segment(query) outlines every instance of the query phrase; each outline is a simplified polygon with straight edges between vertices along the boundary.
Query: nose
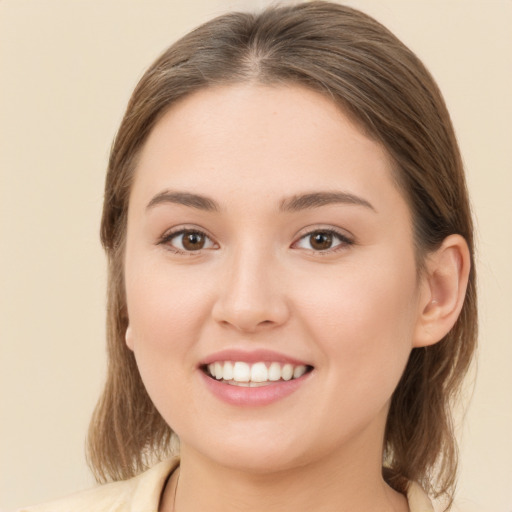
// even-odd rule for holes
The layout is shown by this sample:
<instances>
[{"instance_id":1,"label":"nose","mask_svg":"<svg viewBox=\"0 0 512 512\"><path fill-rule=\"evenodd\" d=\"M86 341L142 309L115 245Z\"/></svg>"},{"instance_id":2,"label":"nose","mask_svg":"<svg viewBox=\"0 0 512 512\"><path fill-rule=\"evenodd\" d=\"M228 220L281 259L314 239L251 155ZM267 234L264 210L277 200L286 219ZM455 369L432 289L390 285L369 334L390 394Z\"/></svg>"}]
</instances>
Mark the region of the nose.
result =
<instances>
[{"instance_id":1,"label":"nose","mask_svg":"<svg viewBox=\"0 0 512 512\"><path fill-rule=\"evenodd\" d=\"M277 264L269 254L258 254L254 251L241 251L226 262L223 282L219 286L219 291L212 312L213 319L224 326L233 328L243 332L253 333L282 325L288 320L290 312L286 295L286 288Z\"/></svg>"}]
</instances>

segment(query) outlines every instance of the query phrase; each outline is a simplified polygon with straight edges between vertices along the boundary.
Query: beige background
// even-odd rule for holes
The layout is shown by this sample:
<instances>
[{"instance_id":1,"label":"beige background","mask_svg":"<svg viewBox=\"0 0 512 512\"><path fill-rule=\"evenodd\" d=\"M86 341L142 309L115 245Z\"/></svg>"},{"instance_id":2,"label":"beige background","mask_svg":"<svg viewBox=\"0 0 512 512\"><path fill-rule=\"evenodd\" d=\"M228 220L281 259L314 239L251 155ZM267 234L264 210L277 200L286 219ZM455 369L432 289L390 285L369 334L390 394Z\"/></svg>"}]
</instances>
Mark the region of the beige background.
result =
<instances>
[{"instance_id":1,"label":"beige background","mask_svg":"<svg viewBox=\"0 0 512 512\"><path fill-rule=\"evenodd\" d=\"M267 1L188 0L0 0L0 507L1 511L59 496L93 484L84 462L83 447L88 420L102 383L105 366L103 342L105 280L104 261L98 238L104 172L109 147L132 88L147 65L171 42L202 21L231 8L257 8ZM462 460L457 510L469 512L512 512L512 338L509 321L512 314L512 154L512 1L506 0L355 0L347 2L379 18L420 55L437 79L449 105L465 159L478 227L481 319L479 366L474 394L461 435Z\"/></svg>"}]
</instances>

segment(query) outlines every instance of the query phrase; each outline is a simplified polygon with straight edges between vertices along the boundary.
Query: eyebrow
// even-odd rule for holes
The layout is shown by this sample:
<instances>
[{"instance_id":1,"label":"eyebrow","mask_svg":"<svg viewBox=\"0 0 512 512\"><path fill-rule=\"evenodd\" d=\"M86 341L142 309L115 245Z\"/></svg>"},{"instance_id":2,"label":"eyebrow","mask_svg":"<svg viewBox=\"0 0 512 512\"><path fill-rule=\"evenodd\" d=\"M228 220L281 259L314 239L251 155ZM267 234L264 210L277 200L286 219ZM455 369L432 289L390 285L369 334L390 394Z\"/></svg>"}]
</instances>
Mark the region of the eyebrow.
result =
<instances>
[{"instance_id":1,"label":"eyebrow","mask_svg":"<svg viewBox=\"0 0 512 512\"><path fill-rule=\"evenodd\" d=\"M285 199L280 203L280 211L291 212L320 207L327 205L340 203L342 204L357 205L365 207L376 212L376 210L371 203L365 199L351 193L335 191L337 192L327 191L329 192L315 192L292 196L291 198Z\"/></svg>"},{"instance_id":2,"label":"eyebrow","mask_svg":"<svg viewBox=\"0 0 512 512\"><path fill-rule=\"evenodd\" d=\"M161 204L169 203L182 205L206 211L219 211L220 209L218 203L208 197L196 194L185 192L170 191L166 190L153 197L146 207L147 210Z\"/></svg>"},{"instance_id":3,"label":"eyebrow","mask_svg":"<svg viewBox=\"0 0 512 512\"><path fill-rule=\"evenodd\" d=\"M279 210L283 212L295 212L319 207L332 204L345 204L362 206L376 212L372 204L365 199L353 194L347 192L333 191L326 192L314 192L297 195L284 199L281 201ZM212 211L216 212L220 211L220 206L216 201L206 196L187 192L173 191L166 190L154 196L148 204L146 209L150 209L158 205L167 203L183 205L205 211Z\"/></svg>"}]
</instances>

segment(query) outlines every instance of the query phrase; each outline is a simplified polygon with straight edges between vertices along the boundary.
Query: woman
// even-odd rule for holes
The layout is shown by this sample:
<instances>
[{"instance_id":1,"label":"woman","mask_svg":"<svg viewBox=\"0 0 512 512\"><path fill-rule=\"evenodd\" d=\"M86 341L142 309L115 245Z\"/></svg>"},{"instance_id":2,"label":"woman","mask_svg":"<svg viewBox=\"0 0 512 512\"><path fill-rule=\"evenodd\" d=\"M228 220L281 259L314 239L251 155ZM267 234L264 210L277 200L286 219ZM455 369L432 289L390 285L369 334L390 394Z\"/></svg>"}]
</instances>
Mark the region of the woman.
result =
<instances>
[{"instance_id":1,"label":"woman","mask_svg":"<svg viewBox=\"0 0 512 512\"><path fill-rule=\"evenodd\" d=\"M268 9L259 15L231 14L213 20L178 41L149 68L134 92L112 150L107 177L101 237L109 258L109 373L106 387L92 421L89 442L90 462L100 481L119 481L36 510L152 510L185 512L203 510L431 511L427 496L453 495L456 455L449 408L471 360L476 340L476 302L471 219L461 160L448 113L435 83L418 59L384 27L356 10L320 1L293 6Z\"/></svg>"}]
</instances>

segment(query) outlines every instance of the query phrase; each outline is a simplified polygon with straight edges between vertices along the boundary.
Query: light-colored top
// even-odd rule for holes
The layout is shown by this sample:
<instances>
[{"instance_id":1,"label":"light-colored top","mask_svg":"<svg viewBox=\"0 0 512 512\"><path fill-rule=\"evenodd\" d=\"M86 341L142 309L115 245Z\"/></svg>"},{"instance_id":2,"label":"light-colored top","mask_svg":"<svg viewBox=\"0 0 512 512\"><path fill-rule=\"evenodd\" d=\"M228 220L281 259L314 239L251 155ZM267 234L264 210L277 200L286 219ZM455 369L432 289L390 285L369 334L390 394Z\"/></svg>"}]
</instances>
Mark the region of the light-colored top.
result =
<instances>
[{"instance_id":1,"label":"light-colored top","mask_svg":"<svg viewBox=\"0 0 512 512\"><path fill-rule=\"evenodd\" d=\"M21 509L17 512L158 512L160 498L166 482L169 476L179 464L179 459L172 459L160 463L147 471L129 480L107 484L88 490L79 492L65 498L46 504ZM432 504L420 486L414 483L410 487L407 495L410 512L433 512Z\"/></svg>"}]
</instances>

